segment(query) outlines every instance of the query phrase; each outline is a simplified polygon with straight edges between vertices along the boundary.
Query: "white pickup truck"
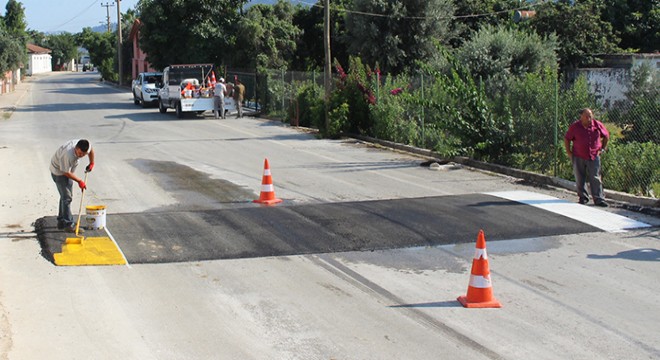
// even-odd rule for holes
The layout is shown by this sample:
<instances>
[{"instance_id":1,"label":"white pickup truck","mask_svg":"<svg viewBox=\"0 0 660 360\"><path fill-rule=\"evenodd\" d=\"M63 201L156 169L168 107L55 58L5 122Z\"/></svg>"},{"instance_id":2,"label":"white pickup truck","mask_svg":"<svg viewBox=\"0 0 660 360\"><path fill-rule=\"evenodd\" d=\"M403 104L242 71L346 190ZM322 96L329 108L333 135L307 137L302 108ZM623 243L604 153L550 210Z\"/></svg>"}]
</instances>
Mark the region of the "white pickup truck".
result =
<instances>
[{"instance_id":1,"label":"white pickup truck","mask_svg":"<svg viewBox=\"0 0 660 360\"><path fill-rule=\"evenodd\" d=\"M163 71L163 84L158 93L159 112L165 113L168 108L174 108L178 118L183 118L184 113L194 112L200 114L206 111L214 111L213 89L205 88L204 85L210 77L214 68L212 64L187 64L185 65L173 65L166 67ZM234 100L229 97L225 97L225 110L235 110Z\"/></svg>"},{"instance_id":2,"label":"white pickup truck","mask_svg":"<svg viewBox=\"0 0 660 360\"><path fill-rule=\"evenodd\" d=\"M133 98L135 105L142 105L142 107L146 107L150 103L156 103L158 100L158 90L162 85L162 80L163 74L159 72L146 72L142 73L139 73L135 80L133 80L132 86Z\"/></svg>"}]
</instances>

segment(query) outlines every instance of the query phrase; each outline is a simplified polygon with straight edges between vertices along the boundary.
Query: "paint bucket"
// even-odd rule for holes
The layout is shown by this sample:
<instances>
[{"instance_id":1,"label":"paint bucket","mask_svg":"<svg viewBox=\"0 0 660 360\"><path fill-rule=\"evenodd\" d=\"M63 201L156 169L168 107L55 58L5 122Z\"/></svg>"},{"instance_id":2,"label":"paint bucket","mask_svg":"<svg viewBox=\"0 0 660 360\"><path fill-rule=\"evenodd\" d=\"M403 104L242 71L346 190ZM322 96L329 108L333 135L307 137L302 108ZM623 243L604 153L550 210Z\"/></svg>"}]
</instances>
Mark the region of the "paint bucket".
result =
<instances>
[{"instance_id":1,"label":"paint bucket","mask_svg":"<svg viewBox=\"0 0 660 360\"><path fill-rule=\"evenodd\" d=\"M103 205L97 205L93 206L86 206L86 214L85 218L86 228L90 230L103 229L106 225L106 207Z\"/></svg>"}]
</instances>

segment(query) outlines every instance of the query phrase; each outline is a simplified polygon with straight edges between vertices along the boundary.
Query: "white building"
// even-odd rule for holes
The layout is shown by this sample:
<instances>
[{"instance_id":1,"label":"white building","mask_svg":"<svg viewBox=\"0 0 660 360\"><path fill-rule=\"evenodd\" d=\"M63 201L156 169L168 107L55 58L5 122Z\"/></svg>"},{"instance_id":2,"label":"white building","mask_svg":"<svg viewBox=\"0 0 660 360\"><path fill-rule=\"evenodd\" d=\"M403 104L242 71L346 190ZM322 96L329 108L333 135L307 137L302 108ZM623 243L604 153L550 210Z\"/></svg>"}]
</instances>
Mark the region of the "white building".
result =
<instances>
[{"instance_id":1,"label":"white building","mask_svg":"<svg viewBox=\"0 0 660 360\"><path fill-rule=\"evenodd\" d=\"M26 72L27 76L40 73L51 72L52 70L52 61L51 50L32 44L27 44L28 54L28 64Z\"/></svg>"},{"instance_id":2,"label":"white building","mask_svg":"<svg viewBox=\"0 0 660 360\"><path fill-rule=\"evenodd\" d=\"M643 64L648 65L653 73L651 76L657 76L660 71L660 54L642 54L612 55L602 56L604 63L602 67L598 68L588 68L578 69L577 74L585 74L591 90L600 104L607 108L611 107L616 103L626 99L626 93L629 89L632 82L633 72Z\"/></svg>"}]
</instances>

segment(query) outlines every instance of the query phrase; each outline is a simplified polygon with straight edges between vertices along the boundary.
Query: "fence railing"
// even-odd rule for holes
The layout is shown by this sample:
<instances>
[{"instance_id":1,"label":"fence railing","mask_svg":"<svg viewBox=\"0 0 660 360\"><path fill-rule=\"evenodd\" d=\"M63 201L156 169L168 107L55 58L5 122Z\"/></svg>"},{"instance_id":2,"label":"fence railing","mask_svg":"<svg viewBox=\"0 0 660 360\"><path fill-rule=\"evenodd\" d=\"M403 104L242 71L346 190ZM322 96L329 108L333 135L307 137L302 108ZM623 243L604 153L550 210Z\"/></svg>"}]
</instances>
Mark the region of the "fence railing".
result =
<instances>
[{"instance_id":1,"label":"fence railing","mask_svg":"<svg viewBox=\"0 0 660 360\"><path fill-rule=\"evenodd\" d=\"M480 115L491 128L482 135L485 143L487 137L501 137L490 151L499 153L487 157L485 161L574 181L571 164L564 151L563 137L569 125L579 117L578 111L586 105L594 109L595 116L606 124L611 134L608 150L602 157L603 185L608 189L649 197L658 197L660 193L660 97L656 77L653 82L641 90L631 91L629 99L616 103L608 108L600 107L589 92L587 81L563 84L555 79L529 78L508 89L507 93L488 94L490 114ZM371 106L375 127L369 136L432 150L450 156L464 148L464 129L459 129L456 123L469 118L466 114L477 109L469 107L458 108L449 99L453 99L446 85L429 75L421 74L408 80L404 90L408 95L397 99L395 79L380 78L376 84L370 84L375 93L376 105ZM300 100L301 90L316 86L319 96L323 96L323 72L295 72L275 70L254 76L254 86L245 84L255 106L270 117L279 118L294 125L315 126L309 123L301 123L301 115L308 111ZM483 146L477 137L473 150ZM495 151L497 146L507 147ZM391 110L397 108L393 117Z\"/></svg>"}]
</instances>

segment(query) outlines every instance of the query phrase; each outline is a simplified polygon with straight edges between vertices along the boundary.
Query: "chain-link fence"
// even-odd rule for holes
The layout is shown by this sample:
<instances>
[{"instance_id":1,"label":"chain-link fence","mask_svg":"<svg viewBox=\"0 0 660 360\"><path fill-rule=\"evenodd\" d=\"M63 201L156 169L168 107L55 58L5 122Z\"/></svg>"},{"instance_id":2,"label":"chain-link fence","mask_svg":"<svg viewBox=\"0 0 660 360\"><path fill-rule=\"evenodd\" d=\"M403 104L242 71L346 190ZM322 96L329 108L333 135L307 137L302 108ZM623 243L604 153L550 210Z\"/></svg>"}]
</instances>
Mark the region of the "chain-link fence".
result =
<instances>
[{"instance_id":1,"label":"chain-link fence","mask_svg":"<svg viewBox=\"0 0 660 360\"><path fill-rule=\"evenodd\" d=\"M323 72L295 72L280 70L271 70L258 75L259 88L258 93L263 112L270 116L280 118L287 121L296 126L311 126L315 125L305 121L301 122L301 118L305 118L306 112L310 104L300 103L298 96L302 89L308 87L316 90L321 97L321 89L323 85L324 78Z\"/></svg>"},{"instance_id":2,"label":"chain-link fence","mask_svg":"<svg viewBox=\"0 0 660 360\"><path fill-rule=\"evenodd\" d=\"M369 108L369 127L357 129L365 135L432 150L448 158L459 155L542 174L574 180L570 161L564 151L564 135L570 124L579 118L579 110L585 107L593 108L596 118L604 122L611 134L608 150L602 157L602 169L604 185L607 189L656 198L660 192L660 96L657 75L633 84L624 99L607 108L601 107L592 95L585 79L558 80L554 73L543 74L530 74L523 78L507 84L505 88L485 84L457 76L441 77L422 74L413 77L397 78L372 77L358 86L366 102L373 101ZM280 70L269 72L255 77L255 106L271 117L279 118L294 125L320 127L324 109L319 106L324 94L322 72L290 72ZM335 86L341 81L335 78Z\"/></svg>"},{"instance_id":3,"label":"chain-link fence","mask_svg":"<svg viewBox=\"0 0 660 360\"><path fill-rule=\"evenodd\" d=\"M633 102L622 102L603 113L603 119L610 129L612 145L608 145L608 152L602 156L603 162L603 177L604 185L608 188L645 196L660 197L660 98L657 94L660 90L656 87L652 92L648 92Z\"/></svg>"},{"instance_id":4,"label":"chain-link fence","mask_svg":"<svg viewBox=\"0 0 660 360\"><path fill-rule=\"evenodd\" d=\"M224 78L228 86L234 86L239 80L245 87L244 100L243 107L257 111L260 111L260 102L258 91L259 87L257 74L248 71L224 69L224 71L219 72L219 76Z\"/></svg>"}]
</instances>

